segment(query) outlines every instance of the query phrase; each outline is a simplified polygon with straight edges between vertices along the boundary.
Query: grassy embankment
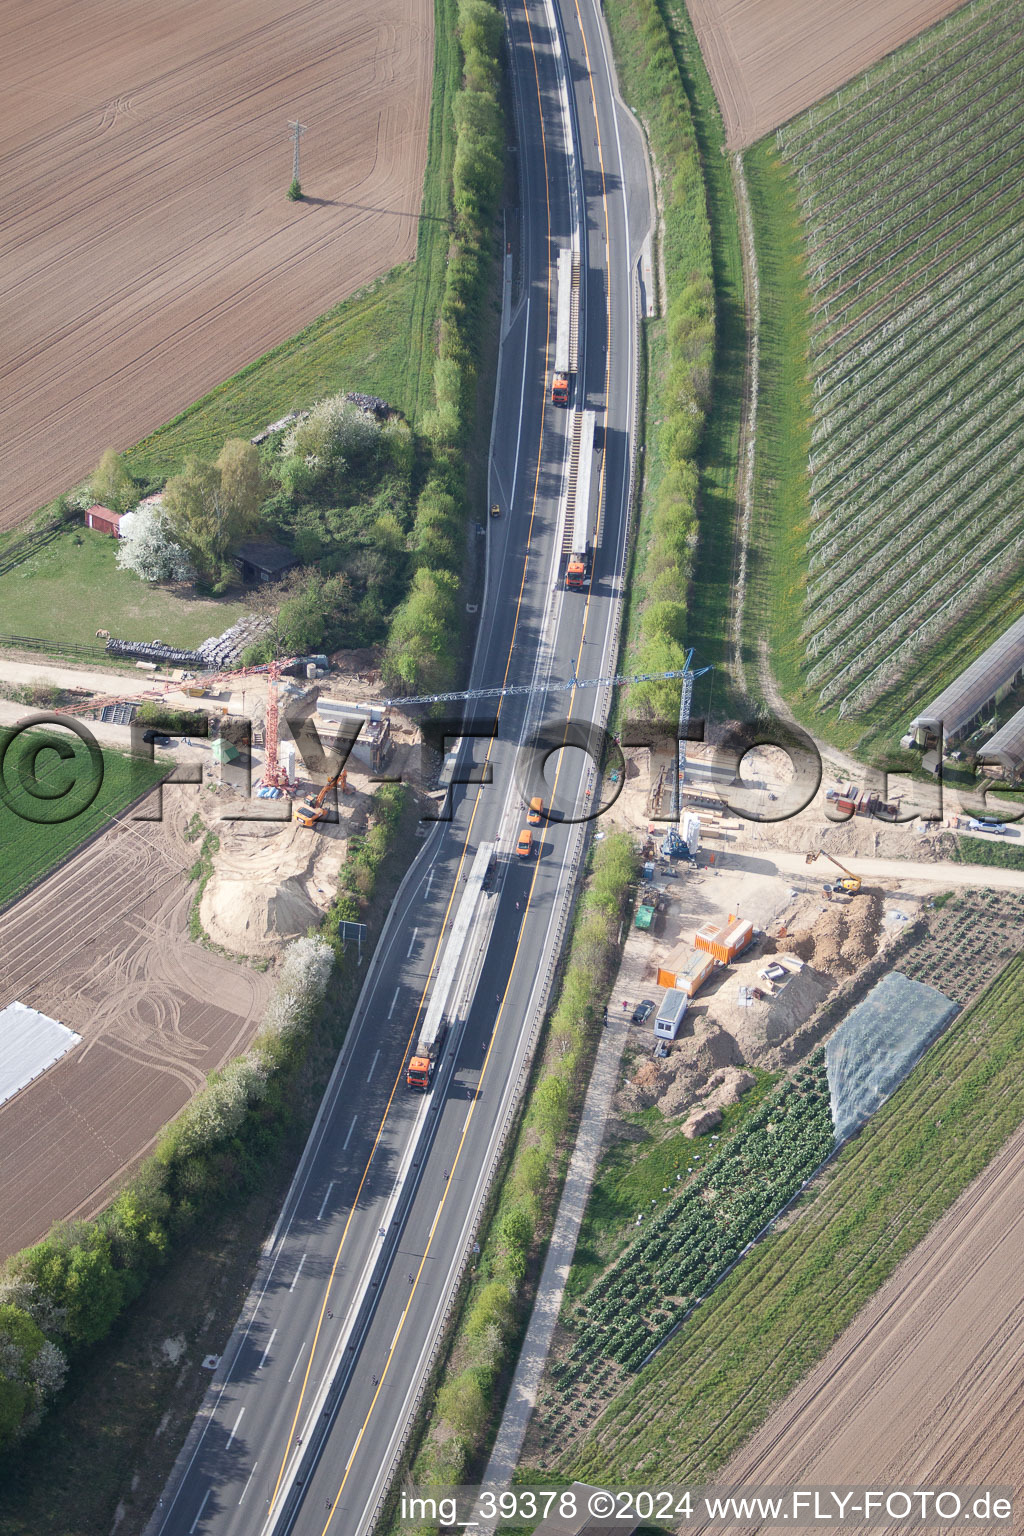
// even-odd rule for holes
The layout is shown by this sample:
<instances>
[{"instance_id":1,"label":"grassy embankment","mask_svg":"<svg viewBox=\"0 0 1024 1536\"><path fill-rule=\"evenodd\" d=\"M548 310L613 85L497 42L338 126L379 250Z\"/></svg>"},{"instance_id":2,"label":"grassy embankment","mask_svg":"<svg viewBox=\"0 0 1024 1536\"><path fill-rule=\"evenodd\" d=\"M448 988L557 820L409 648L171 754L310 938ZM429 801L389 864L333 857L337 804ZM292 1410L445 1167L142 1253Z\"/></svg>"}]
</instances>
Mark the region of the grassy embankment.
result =
<instances>
[{"instance_id":1,"label":"grassy embankment","mask_svg":"<svg viewBox=\"0 0 1024 1536\"><path fill-rule=\"evenodd\" d=\"M685 5L661 0L695 133L700 158L710 230L715 306L714 376L710 408L697 457L699 471L698 534L689 599L689 641L695 648L695 664L712 663L716 669L714 681L698 685L698 699L712 697L718 710L738 705L734 683L726 668L729 626L735 597L734 545L738 536L739 459L747 341L742 254L738 214L729 158L724 152L725 134L714 92Z\"/></svg>"},{"instance_id":2,"label":"grassy embankment","mask_svg":"<svg viewBox=\"0 0 1024 1536\"><path fill-rule=\"evenodd\" d=\"M711 1478L808 1369L819 1360L868 1299L996 1153L1024 1117L1024 1081L1018 1069L1024 1038L1024 959L1018 956L929 1051L921 1064L797 1206L795 1220L763 1242L697 1312L655 1360L612 1403L588 1435L566 1449L556 1468L566 1476L629 1482L651 1475L695 1483Z\"/></svg>"},{"instance_id":3,"label":"grassy embankment","mask_svg":"<svg viewBox=\"0 0 1024 1536\"><path fill-rule=\"evenodd\" d=\"M1012 543L1020 528L1013 487L1022 429L1016 397L1014 255L1019 239L1012 189L1019 177L1021 104L999 86L1014 70L1015 44L1008 8L997 3L958 48L957 33L974 25L976 7L968 7L747 153L762 290L762 419L758 437L756 546L764 552L746 628L748 654L768 630L778 685L805 726L838 745L881 762L911 718L1018 616L1024 581Z\"/></svg>"},{"instance_id":4,"label":"grassy embankment","mask_svg":"<svg viewBox=\"0 0 1024 1536\"><path fill-rule=\"evenodd\" d=\"M35 749L36 732L14 735L10 728L0 728L0 772L3 781L0 796L0 846L4 857L0 873L0 908L14 899L93 834L103 829L112 817L165 775L166 768L110 751L101 751L102 771L99 791L89 804L85 802L100 773L82 743L64 730L54 737L62 752L73 747L74 760L62 761L55 750L42 752L35 760L34 772L42 789L58 796L45 802L19 786L21 766L32 773L27 754ZM67 816L67 820L36 821L35 816Z\"/></svg>"},{"instance_id":5,"label":"grassy embankment","mask_svg":"<svg viewBox=\"0 0 1024 1536\"><path fill-rule=\"evenodd\" d=\"M566 1288L566 1304L570 1306L636 1237L635 1213L648 1210L653 1202L660 1202L666 1186L673 1183L680 1168L686 1166L695 1150L704 1154L712 1145L711 1134L724 1143L776 1083L779 1074L756 1070L757 1082L737 1104L728 1106L715 1130L691 1139L683 1135L679 1122L668 1121L656 1107L628 1117L637 1138L614 1142L603 1155L594 1180Z\"/></svg>"},{"instance_id":6,"label":"grassy embankment","mask_svg":"<svg viewBox=\"0 0 1024 1536\"><path fill-rule=\"evenodd\" d=\"M715 361L715 304L711 235L698 142L670 33L657 0L610 0L605 8L623 94L643 121L656 169L662 213L659 234L666 291L661 296L663 317L643 323L645 361L644 452L640 460L640 508L629 589L631 594L625 629L625 664L628 671L655 672L679 668L691 642L690 589L698 531L699 475L697 457L712 396ZM676 719L679 706L678 683L634 685L619 705L630 719Z\"/></svg>"}]
</instances>

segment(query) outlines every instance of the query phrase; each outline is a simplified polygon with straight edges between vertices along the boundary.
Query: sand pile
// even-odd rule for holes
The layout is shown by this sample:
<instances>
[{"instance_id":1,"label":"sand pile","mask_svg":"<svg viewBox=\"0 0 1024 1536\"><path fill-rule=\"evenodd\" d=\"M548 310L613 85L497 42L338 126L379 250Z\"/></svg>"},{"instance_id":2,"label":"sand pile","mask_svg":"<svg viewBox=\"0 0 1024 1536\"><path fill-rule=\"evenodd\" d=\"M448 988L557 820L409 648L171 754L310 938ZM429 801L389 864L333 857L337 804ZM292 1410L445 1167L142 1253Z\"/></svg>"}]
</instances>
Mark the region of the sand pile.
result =
<instances>
[{"instance_id":1,"label":"sand pile","mask_svg":"<svg viewBox=\"0 0 1024 1536\"><path fill-rule=\"evenodd\" d=\"M847 905L829 905L811 928L798 929L789 933L780 941L767 939L763 950L768 954L781 947L817 970L837 980L854 975L877 952L883 921L884 898L879 894L862 892Z\"/></svg>"},{"instance_id":2,"label":"sand pile","mask_svg":"<svg viewBox=\"0 0 1024 1536\"><path fill-rule=\"evenodd\" d=\"M206 885L200 907L200 920L206 934L214 942L236 952L253 954L277 948L281 942L304 934L310 926L317 925L333 891L346 842L291 824L240 823L223 835L213 874Z\"/></svg>"}]
</instances>

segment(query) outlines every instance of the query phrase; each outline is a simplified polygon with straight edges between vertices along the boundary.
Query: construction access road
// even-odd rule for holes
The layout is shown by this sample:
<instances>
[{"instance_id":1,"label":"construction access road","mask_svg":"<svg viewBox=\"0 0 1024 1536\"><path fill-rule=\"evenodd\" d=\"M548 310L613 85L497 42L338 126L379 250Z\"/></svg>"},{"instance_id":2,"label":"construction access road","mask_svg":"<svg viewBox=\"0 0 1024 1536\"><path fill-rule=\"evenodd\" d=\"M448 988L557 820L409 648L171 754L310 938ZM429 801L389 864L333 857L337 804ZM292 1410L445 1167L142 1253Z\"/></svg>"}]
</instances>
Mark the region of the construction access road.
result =
<instances>
[{"instance_id":1,"label":"construction access road","mask_svg":"<svg viewBox=\"0 0 1024 1536\"><path fill-rule=\"evenodd\" d=\"M486 590L471 686L531 682L535 692L482 706L455 731L497 729L459 749L455 778L487 768L491 782L453 787L450 820L430 826L374 953L352 1028L250 1295L149 1529L150 1536L248 1536L271 1532L363 1536L375 1518L424 1384L463 1265L471 1259L478 1218L538 1030L564 930L586 832L577 815L594 790L593 763L575 747L550 760L546 796L566 817L537 827L535 857L519 860L514 845L526 817L516 763L539 728L563 742L567 711L573 722L603 721L609 704L606 690L546 695L545 682L614 673L625 563L636 389L636 261L650 224L648 180L639 133L617 99L597 0L562 0L557 17L548 0L524 0L508 17L520 178L520 245L505 273L515 286L505 310L492 448L490 499L503 509L477 536L488 539ZM560 582L570 414L548 404L555 323L556 250L575 236L583 249L578 404L598 411L600 542L587 591L566 593ZM435 988L450 985L448 1041L431 1092L421 1096L404 1087L405 1065ZM490 887L475 901L460 952L447 944L479 848L496 848Z\"/></svg>"}]
</instances>

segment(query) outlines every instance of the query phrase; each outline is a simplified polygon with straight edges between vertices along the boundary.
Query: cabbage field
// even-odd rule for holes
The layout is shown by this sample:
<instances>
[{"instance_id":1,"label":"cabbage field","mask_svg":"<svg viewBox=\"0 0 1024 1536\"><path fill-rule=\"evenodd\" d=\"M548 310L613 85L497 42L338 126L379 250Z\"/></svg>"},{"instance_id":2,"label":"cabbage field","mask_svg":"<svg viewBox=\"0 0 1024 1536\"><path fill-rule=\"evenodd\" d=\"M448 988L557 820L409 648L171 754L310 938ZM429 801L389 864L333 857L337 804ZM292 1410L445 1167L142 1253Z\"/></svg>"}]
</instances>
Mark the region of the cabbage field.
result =
<instances>
[{"instance_id":1,"label":"cabbage field","mask_svg":"<svg viewBox=\"0 0 1024 1536\"><path fill-rule=\"evenodd\" d=\"M802 635L806 681L822 703L848 715L867 708L919 664L923 645L933 645L1012 571L1024 568L1024 505L1017 489L1024 464L1024 355L1018 343L1024 272L1020 259L1024 214L1019 192L1024 165L1024 0L977 0L778 132L778 151L797 178L807 251L813 391L808 578Z\"/></svg>"},{"instance_id":2,"label":"cabbage field","mask_svg":"<svg viewBox=\"0 0 1024 1536\"><path fill-rule=\"evenodd\" d=\"M639 1222L643 1232L628 1250L594 1283L566 1321L576 1336L568 1355L552 1369L553 1395L543 1414L545 1432L556 1439L569 1418L577 1428L586 1412L596 1413L624 1370L632 1371L727 1269L833 1149L834 1136L823 1047L815 1051L803 1068L764 1099L718 1151L708 1155L706 1138L696 1143L687 1179L660 1212Z\"/></svg>"}]
</instances>

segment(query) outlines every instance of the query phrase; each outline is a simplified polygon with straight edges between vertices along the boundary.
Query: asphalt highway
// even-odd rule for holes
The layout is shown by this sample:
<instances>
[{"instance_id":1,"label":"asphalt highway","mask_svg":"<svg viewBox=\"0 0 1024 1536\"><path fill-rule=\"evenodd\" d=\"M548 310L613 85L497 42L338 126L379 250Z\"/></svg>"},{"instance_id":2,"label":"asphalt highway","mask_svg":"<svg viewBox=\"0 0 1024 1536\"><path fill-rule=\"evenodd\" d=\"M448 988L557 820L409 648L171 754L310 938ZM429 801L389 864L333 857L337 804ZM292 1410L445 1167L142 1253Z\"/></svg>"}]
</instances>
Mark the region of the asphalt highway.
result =
<instances>
[{"instance_id":1,"label":"asphalt highway","mask_svg":"<svg viewBox=\"0 0 1024 1536\"><path fill-rule=\"evenodd\" d=\"M516 294L501 348L490 475L501 518L481 517L488 548L482 619L470 686L529 682L536 691L468 712L462 730L497 731L463 741L456 778L490 769L490 782L453 785L449 819L429 824L371 962L353 1024L278 1223L265 1246L254 1286L148 1530L149 1536L363 1535L375 1518L438 1338L535 1038L572 893L594 778L592 761L575 745L549 758L544 796L562 817L540 826L535 858L518 860L514 847L525 818L528 767L576 726L607 718L606 690L548 694L544 684L615 671L626 550L636 372L636 263L650 220L647 176L638 129L615 98L609 52L594 0L509 0L507 15L521 198ZM599 413L594 478L600 500L600 539L589 592L565 592L560 579L569 413L548 403L555 330L555 260L575 229L584 256L577 403ZM446 979L451 1027L433 1089L423 1096L404 1087L404 1067L440 975ZM447 953L477 849L493 843L496 858L487 887L466 913L467 937L458 954Z\"/></svg>"}]
</instances>

